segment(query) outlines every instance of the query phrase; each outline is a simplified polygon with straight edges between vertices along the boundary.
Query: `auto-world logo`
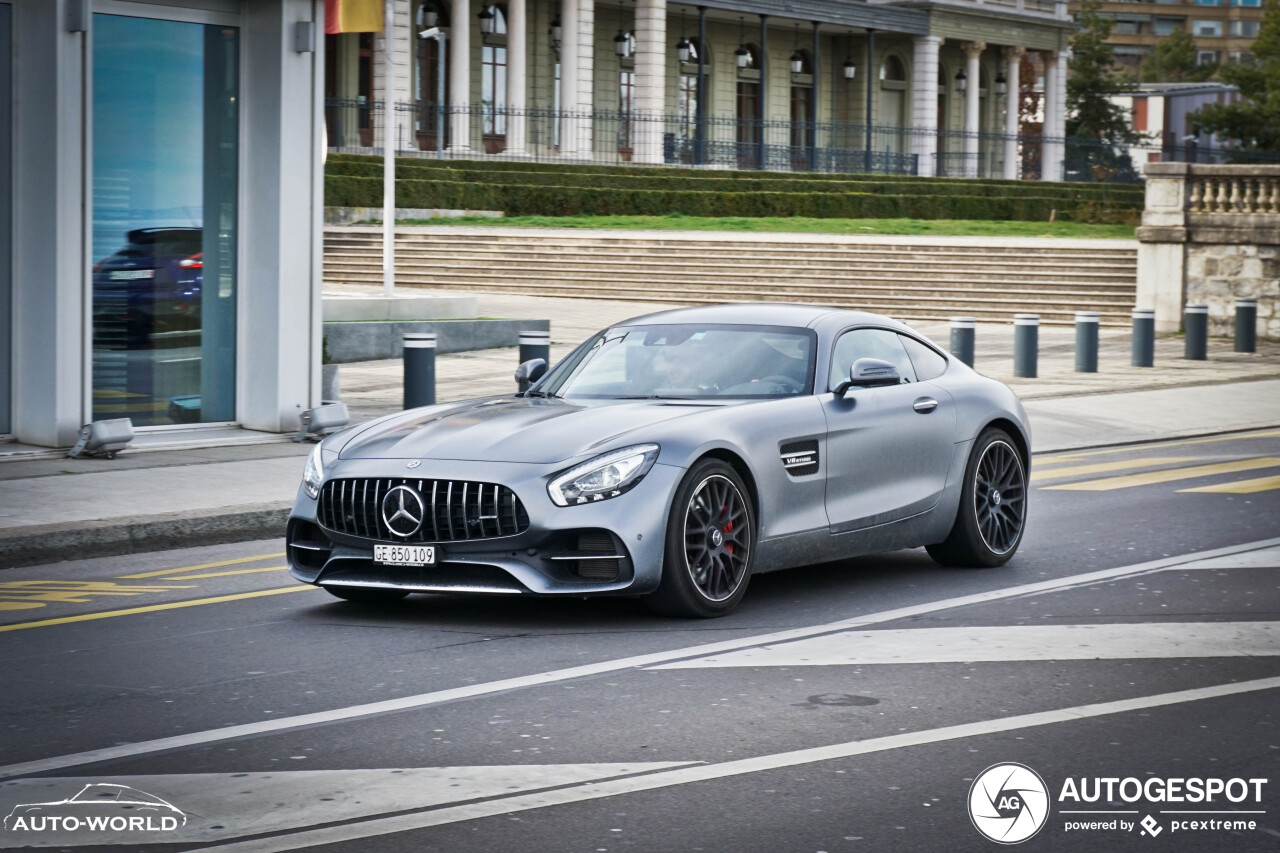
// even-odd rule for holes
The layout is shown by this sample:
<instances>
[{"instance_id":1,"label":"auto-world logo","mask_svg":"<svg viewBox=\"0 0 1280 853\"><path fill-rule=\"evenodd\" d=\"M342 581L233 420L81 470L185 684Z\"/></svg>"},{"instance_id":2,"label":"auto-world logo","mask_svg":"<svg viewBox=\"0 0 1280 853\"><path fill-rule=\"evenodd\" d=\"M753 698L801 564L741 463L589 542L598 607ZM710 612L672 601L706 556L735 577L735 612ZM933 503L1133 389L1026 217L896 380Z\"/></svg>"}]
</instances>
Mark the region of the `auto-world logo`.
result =
<instances>
[{"instance_id":1,"label":"auto-world logo","mask_svg":"<svg viewBox=\"0 0 1280 853\"><path fill-rule=\"evenodd\" d=\"M1049 793L1043 780L1033 769L1017 763L1001 763L989 767L976 777L970 789L968 804L969 814L976 829L988 839L1003 844L1016 844L1033 837L1045 824L1049 815Z\"/></svg>"},{"instance_id":2,"label":"auto-world logo","mask_svg":"<svg viewBox=\"0 0 1280 853\"><path fill-rule=\"evenodd\" d=\"M60 833L64 832L125 833L148 832L171 832L185 825L187 817L183 811L161 798L127 786L108 783L86 784L79 792L69 798L50 802L17 804L4 819L3 828L8 832Z\"/></svg>"}]
</instances>

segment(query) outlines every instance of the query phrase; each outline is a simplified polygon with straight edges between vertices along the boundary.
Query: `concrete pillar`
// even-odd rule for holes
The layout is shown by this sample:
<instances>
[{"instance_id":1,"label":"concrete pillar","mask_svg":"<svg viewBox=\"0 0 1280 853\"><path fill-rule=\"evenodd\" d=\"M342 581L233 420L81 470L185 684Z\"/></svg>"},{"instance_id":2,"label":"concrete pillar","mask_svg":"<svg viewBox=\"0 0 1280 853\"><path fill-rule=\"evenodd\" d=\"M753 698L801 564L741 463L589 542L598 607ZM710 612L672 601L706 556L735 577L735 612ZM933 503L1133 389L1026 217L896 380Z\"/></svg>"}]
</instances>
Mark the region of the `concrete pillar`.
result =
<instances>
[{"instance_id":1,"label":"concrete pillar","mask_svg":"<svg viewBox=\"0 0 1280 853\"><path fill-rule=\"evenodd\" d=\"M1149 165L1146 174L1145 209L1136 236L1139 242L1136 305L1140 308L1156 310L1156 332L1173 332L1179 329L1183 309L1186 275L1187 214L1186 209L1189 165L1184 163L1158 163Z\"/></svg>"},{"instance_id":2,"label":"concrete pillar","mask_svg":"<svg viewBox=\"0 0 1280 853\"><path fill-rule=\"evenodd\" d=\"M470 152L471 42L471 10L469 0L453 0L451 8L449 103L450 101L450 130L448 150L457 153Z\"/></svg>"},{"instance_id":3,"label":"concrete pillar","mask_svg":"<svg viewBox=\"0 0 1280 853\"><path fill-rule=\"evenodd\" d=\"M921 176L934 176L937 171L937 157L938 65L939 49L943 39L937 36L922 35L913 37L911 149L917 158L917 174Z\"/></svg>"},{"instance_id":4,"label":"concrete pillar","mask_svg":"<svg viewBox=\"0 0 1280 853\"><path fill-rule=\"evenodd\" d=\"M964 107L964 177L977 177L979 173L979 129L981 77L980 58L986 46L984 42L969 42L964 45L966 64L965 72L967 80Z\"/></svg>"},{"instance_id":5,"label":"concrete pillar","mask_svg":"<svg viewBox=\"0 0 1280 853\"><path fill-rule=\"evenodd\" d=\"M508 33L507 59L508 63L507 101L509 110L506 127L507 131L505 154L510 155L524 155L526 146L526 81L528 25L526 0L509 0L507 13Z\"/></svg>"},{"instance_id":6,"label":"concrete pillar","mask_svg":"<svg viewBox=\"0 0 1280 853\"><path fill-rule=\"evenodd\" d=\"M589 158L593 155L593 123L595 83L594 72L595 40L594 33L594 0L579 0L578 40L577 107L581 115L577 137L579 156ZM611 102L610 109L616 109L616 102Z\"/></svg>"},{"instance_id":7,"label":"concrete pillar","mask_svg":"<svg viewBox=\"0 0 1280 853\"><path fill-rule=\"evenodd\" d=\"M635 63L636 95L633 110L635 117L635 162L645 164L659 164L663 162L663 141L665 101L665 82L666 28L667 0L637 0L635 17L636 51Z\"/></svg>"},{"instance_id":8,"label":"concrete pillar","mask_svg":"<svg viewBox=\"0 0 1280 853\"><path fill-rule=\"evenodd\" d=\"M561 20L563 41L560 53L561 78L560 85L560 154L567 156L574 156L578 149L578 123L576 119L578 108L579 36L579 0L562 0Z\"/></svg>"},{"instance_id":9,"label":"concrete pillar","mask_svg":"<svg viewBox=\"0 0 1280 853\"><path fill-rule=\"evenodd\" d=\"M1006 47L1004 51L1007 84L1004 156L1004 178L1008 180L1017 180L1020 171L1018 138L1020 94L1019 73L1021 59L1026 50L1021 47Z\"/></svg>"},{"instance_id":10,"label":"concrete pillar","mask_svg":"<svg viewBox=\"0 0 1280 853\"><path fill-rule=\"evenodd\" d=\"M1063 178L1063 158L1064 154L1063 127L1065 92L1065 58L1060 52L1045 52L1044 57L1044 120L1042 132L1042 180L1060 182Z\"/></svg>"}]
</instances>

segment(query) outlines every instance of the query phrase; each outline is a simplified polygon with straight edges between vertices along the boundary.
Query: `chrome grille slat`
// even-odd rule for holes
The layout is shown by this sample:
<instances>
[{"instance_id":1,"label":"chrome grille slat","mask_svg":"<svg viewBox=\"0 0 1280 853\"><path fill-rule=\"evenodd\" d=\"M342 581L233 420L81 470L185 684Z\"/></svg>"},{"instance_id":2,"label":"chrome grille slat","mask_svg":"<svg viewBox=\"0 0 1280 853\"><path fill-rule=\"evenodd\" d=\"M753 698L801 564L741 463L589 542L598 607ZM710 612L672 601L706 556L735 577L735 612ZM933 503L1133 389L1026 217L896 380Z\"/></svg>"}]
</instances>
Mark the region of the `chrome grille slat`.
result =
<instances>
[{"instance_id":1,"label":"chrome grille slat","mask_svg":"<svg viewBox=\"0 0 1280 853\"><path fill-rule=\"evenodd\" d=\"M499 484L462 481L397 478L350 478L329 481L322 488L316 516L323 528L350 536L387 541L432 542L472 541L516 535L529 528L528 516L514 491ZM423 500L426 510L420 531L407 539L391 536L382 517L381 503L392 489L402 485L415 488Z\"/></svg>"}]
</instances>

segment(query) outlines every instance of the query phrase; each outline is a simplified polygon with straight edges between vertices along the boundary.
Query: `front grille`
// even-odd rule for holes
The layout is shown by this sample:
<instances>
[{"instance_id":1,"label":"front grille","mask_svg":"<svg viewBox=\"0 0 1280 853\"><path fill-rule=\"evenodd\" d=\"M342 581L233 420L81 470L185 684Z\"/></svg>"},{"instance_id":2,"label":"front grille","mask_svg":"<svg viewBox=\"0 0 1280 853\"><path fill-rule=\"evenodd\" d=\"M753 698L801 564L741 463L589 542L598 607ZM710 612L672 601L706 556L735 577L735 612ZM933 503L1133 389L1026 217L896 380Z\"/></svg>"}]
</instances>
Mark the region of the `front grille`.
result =
<instances>
[{"instance_id":1,"label":"front grille","mask_svg":"<svg viewBox=\"0 0 1280 853\"><path fill-rule=\"evenodd\" d=\"M466 481L395 478L332 479L323 486L319 502L318 517L323 527L339 533L363 538L404 542L444 542L469 541L516 535L528 529L529 518L520 500L511 489L501 485ZM382 513L382 501L396 486L405 486L417 492L423 501L425 512L419 529L407 537L391 534Z\"/></svg>"}]
</instances>

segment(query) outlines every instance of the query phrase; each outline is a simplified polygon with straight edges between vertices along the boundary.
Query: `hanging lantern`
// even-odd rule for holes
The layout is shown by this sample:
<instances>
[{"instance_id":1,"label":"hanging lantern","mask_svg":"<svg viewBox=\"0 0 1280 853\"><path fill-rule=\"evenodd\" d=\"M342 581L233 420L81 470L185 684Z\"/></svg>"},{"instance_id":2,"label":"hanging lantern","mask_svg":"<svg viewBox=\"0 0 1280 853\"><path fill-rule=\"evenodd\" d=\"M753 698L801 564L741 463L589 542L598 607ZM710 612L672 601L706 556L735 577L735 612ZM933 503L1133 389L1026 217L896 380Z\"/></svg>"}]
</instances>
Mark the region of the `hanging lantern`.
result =
<instances>
[{"instance_id":1,"label":"hanging lantern","mask_svg":"<svg viewBox=\"0 0 1280 853\"><path fill-rule=\"evenodd\" d=\"M745 45L740 45L734 54L736 58L737 67L740 69L745 69L749 67L751 57L750 52Z\"/></svg>"},{"instance_id":2,"label":"hanging lantern","mask_svg":"<svg viewBox=\"0 0 1280 853\"><path fill-rule=\"evenodd\" d=\"M424 10L423 22L426 28L433 28L437 26L439 17L437 10L430 8Z\"/></svg>"},{"instance_id":3,"label":"hanging lantern","mask_svg":"<svg viewBox=\"0 0 1280 853\"><path fill-rule=\"evenodd\" d=\"M790 56L790 66L793 74L799 74L803 72L804 64L804 57L798 50Z\"/></svg>"},{"instance_id":4,"label":"hanging lantern","mask_svg":"<svg viewBox=\"0 0 1280 853\"><path fill-rule=\"evenodd\" d=\"M494 33L496 21L496 15L491 5L482 9L478 16L482 35L490 35Z\"/></svg>"},{"instance_id":5,"label":"hanging lantern","mask_svg":"<svg viewBox=\"0 0 1280 853\"><path fill-rule=\"evenodd\" d=\"M557 50L561 47L563 36L563 27L558 13L551 23L549 33L553 48Z\"/></svg>"},{"instance_id":6,"label":"hanging lantern","mask_svg":"<svg viewBox=\"0 0 1280 853\"><path fill-rule=\"evenodd\" d=\"M678 58L681 63L685 63L690 61L692 53L692 46L688 39L682 37L676 45Z\"/></svg>"},{"instance_id":7,"label":"hanging lantern","mask_svg":"<svg viewBox=\"0 0 1280 853\"><path fill-rule=\"evenodd\" d=\"M962 93L967 90L967 74L962 70L955 75L955 87L957 91Z\"/></svg>"},{"instance_id":8,"label":"hanging lantern","mask_svg":"<svg viewBox=\"0 0 1280 853\"><path fill-rule=\"evenodd\" d=\"M629 54L629 46L627 36L620 30L613 40L616 54L621 58L626 58Z\"/></svg>"},{"instance_id":9,"label":"hanging lantern","mask_svg":"<svg viewBox=\"0 0 1280 853\"><path fill-rule=\"evenodd\" d=\"M843 71L843 75L846 80L854 80L856 73L856 66L852 59L846 59L842 67Z\"/></svg>"},{"instance_id":10,"label":"hanging lantern","mask_svg":"<svg viewBox=\"0 0 1280 853\"><path fill-rule=\"evenodd\" d=\"M997 75L995 82L996 92L999 95L1005 95L1007 92L1007 82L1003 72Z\"/></svg>"}]
</instances>

